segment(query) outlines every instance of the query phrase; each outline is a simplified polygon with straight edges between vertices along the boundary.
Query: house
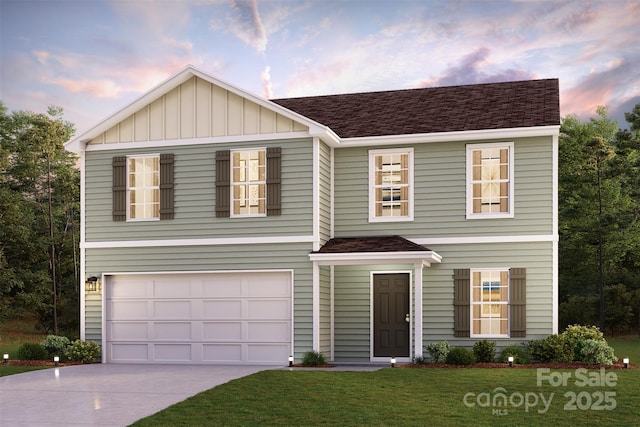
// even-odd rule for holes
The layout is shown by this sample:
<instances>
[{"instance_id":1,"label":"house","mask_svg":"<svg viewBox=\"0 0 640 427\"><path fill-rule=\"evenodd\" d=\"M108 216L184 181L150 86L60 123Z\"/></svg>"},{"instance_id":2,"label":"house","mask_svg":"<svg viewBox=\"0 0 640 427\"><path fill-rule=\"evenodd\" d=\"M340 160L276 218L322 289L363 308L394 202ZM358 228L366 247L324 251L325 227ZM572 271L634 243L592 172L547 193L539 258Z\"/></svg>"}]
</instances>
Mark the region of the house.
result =
<instances>
[{"instance_id":1,"label":"house","mask_svg":"<svg viewBox=\"0 0 640 427\"><path fill-rule=\"evenodd\" d=\"M427 344L446 339L453 346L469 346L484 338L496 341L500 347L550 335L558 329L558 179L559 89L555 79L270 100L263 99L189 66L67 144L67 149L80 153L81 170L81 268L86 286L81 298L81 337L102 344L104 362L285 364L291 354L298 360L309 350L321 351L329 360L342 362L405 361L423 353Z\"/></svg>"}]
</instances>

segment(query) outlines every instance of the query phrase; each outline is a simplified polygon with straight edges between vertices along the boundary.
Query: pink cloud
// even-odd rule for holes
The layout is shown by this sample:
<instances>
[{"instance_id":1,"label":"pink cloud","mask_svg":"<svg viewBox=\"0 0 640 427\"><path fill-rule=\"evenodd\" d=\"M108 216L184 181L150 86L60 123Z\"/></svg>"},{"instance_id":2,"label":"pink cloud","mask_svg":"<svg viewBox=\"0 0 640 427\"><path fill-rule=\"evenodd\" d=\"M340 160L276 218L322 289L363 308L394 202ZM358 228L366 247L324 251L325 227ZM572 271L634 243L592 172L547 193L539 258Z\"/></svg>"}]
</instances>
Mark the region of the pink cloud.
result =
<instances>
[{"instance_id":1,"label":"pink cloud","mask_svg":"<svg viewBox=\"0 0 640 427\"><path fill-rule=\"evenodd\" d=\"M98 98L118 98L124 90L120 85L111 80L83 80L63 79L54 79L47 82L60 86L70 92L75 93L84 92Z\"/></svg>"}]
</instances>

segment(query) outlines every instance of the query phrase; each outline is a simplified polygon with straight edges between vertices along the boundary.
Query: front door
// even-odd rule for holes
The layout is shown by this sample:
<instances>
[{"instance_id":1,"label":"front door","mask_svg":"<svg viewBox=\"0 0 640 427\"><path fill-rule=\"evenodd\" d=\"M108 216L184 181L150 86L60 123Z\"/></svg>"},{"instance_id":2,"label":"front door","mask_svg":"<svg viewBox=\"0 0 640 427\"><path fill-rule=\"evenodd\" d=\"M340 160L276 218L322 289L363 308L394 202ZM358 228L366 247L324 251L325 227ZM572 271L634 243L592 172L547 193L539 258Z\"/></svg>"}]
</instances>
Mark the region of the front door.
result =
<instances>
[{"instance_id":1,"label":"front door","mask_svg":"<svg viewBox=\"0 0 640 427\"><path fill-rule=\"evenodd\" d=\"M373 301L374 357L409 357L409 338L410 334L409 311L409 274L403 273L396 274L377 274L373 276Z\"/></svg>"}]
</instances>

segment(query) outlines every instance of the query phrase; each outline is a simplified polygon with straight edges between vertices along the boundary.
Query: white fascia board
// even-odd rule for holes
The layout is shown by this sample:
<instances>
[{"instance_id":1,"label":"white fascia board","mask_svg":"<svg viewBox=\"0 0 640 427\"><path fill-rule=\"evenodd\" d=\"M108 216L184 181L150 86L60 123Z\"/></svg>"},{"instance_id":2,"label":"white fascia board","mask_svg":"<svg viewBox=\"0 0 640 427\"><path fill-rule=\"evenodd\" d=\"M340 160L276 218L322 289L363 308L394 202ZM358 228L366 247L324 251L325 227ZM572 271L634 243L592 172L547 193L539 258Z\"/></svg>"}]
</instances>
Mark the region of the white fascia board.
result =
<instances>
[{"instance_id":1,"label":"white fascia board","mask_svg":"<svg viewBox=\"0 0 640 427\"><path fill-rule=\"evenodd\" d=\"M327 127L271 101L265 99L205 73L190 65L174 76L170 77L108 117L81 135L67 142L64 147L69 151L78 153L86 148L86 144L93 139L136 112L142 108L195 76L249 100L263 107L308 126L310 134L336 143L338 139L337 135Z\"/></svg>"},{"instance_id":2,"label":"white fascia board","mask_svg":"<svg viewBox=\"0 0 640 427\"><path fill-rule=\"evenodd\" d=\"M422 265L429 266L433 263L441 263L442 257L434 251L407 251L405 252L367 252L345 253L313 253L309 254L310 260L319 264L317 265L357 265L386 263L391 264L411 264L422 263Z\"/></svg>"},{"instance_id":3,"label":"white fascia board","mask_svg":"<svg viewBox=\"0 0 640 427\"><path fill-rule=\"evenodd\" d=\"M85 151L99 151L122 150L140 149L170 147L188 146L193 145L209 145L235 143L254 142L261 142L268 141L305 138L311 138L308 132L294 132L292 133L258 134L229 136L180 139L162 140L131 142L115 143L88 145Z\"/></svg>"},{"instance_id":4,"label":"white fascia board","mask_svg":"<svg viewBox=\"0 0 640 427\"><path fill-rule=\"evenodd\" d=\"M443 142L487 140L500 139L506 139L543 136L554 136L559 134L559 125L547 126L498 129L489 129L466 131L443 132L419 134L397 135L364 137L348 138L342 138L339 147L350 147L373 146L397 144L409 144Z\"/></svg>"},{"instance_id":5,"label":"white fascia board","mask_svg":"<svg viewBox=\"0 0 640 427\"><path fill-rule=\"evenodd\" d=\"M86 249L126 248L154 247L202 246L233 245L256 244L275 244L298 243L313 243L315 237L311 236L277 236L273 237L258 237L236 238L214 238L192 239L151 240L112 241L99 241L85 242L81 244L81 248Z\"/></svg>"},{"instance_id":6,"label":"white fascia board","mask_svg":"<svg viewBox=\"0 0 640 427\"><path fill-rule=\"evenodd\" d=\"M550 234L548 235L530 235L508 236L479 236L457 237L425 238L415 238L411 237L410 240L418 244L425 246L434 245L477 244L500 243L524 243L547 242L555 242L559 239L557 234Z\"/></svg>"}]
</instances>

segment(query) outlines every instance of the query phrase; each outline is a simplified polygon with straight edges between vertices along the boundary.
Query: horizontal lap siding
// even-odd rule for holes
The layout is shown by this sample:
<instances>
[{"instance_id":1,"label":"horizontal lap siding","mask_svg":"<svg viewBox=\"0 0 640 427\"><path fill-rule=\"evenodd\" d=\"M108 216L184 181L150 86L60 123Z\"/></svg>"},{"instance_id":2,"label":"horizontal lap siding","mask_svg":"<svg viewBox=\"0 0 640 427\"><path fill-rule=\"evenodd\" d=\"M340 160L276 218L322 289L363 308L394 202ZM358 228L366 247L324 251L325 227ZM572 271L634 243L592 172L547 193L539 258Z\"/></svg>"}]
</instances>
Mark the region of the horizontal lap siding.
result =
<instances>
[{"instance_id":1,"label":"horizontal lap siding","mask_svg":"<svg viewBox=\"0 0 640 427\"><path fill-rule=\"evenodd\" d=\"M330 267L326 266L322 266L320 269L320 320L320 348L318 349L325 357L328 361L331 347L331 321L330 286Z\"/></svg>"},{"instance_id":2,"label":"horizontal lap siding","mask_svg":"<svg viewBox=\"0 0 640 427\"><path fill-rule=\"evenodd\" d=\"M285 235L312 235L312 151L310 138L271 142L256 142L231 145L198 145L157 149L117 151L88 151L86 161L86 242L100 241L243 237ZM219 150L239 148L268 147L282 147L282 215L256 218L215 218L215 152ZM112 222L112 173L111 160L113 156L145 153L174 153L174 196L175 218L171 220L126 222Z\"/></svg>"},{"instance_id":3,"label":"horizontal lap siding","mask_svg":"<svg viewBox=\"0 0 640 427\"><path fill-rule=\"evenodd\" d=\"M544 242L540 243L496 244L446 245L434 245L430 248L443 257L443 264L435 264L424 270L423 313L423 338L425 346L432 342L447 340L453 345L470 346L478 339L453 337L453 270L459 268L526 268L526 297L527 329L526 338L500 339L501 345L511 344L546 336L552 333L552 243Z\"/></svg>"},{"instance_id":4,"label":"horizontal lap siding","mask_svg":"<svg viewBox=\"0 0 640 427\"><path fill-rule=\"evenodd\" d=\"M331 228L331 149L326 144L322 143L320 145L320 161L319 170L320 174L319 178L320 182L319 206L320 224L320 235L321 243L325 243L330 238Z\"/></svg>"},{"instance_id":5,"label":"horizontal lap siding","mask_svg":"<svg viewBox=\"0 0 640 427\"><path fill-rule=\"evenodd\" d=\"M250 245L195 246L185 247L94 249L86 249L86 274L97 275L104 273L202 271L294 270L294 319L295 329L294 338L296 357L299 358L312 347L312 271L308 256L311 249L310 244L293 244L269 245L254 244ZM91 294L86 301L86 331L88 339L101 340L101 302L99 294Z\"/></svg>"},{"instance_id":6,"label":"horizontal lap siding","mask_svg":"<svg viewBox=\"0 0 640 427\"><path fill-rule=\"evenodd\" d=\"M364 148L335 149L335 236L353 236L377 234L390 234L389 230L406 237L462 237L466 236L552 234L552 161L551 138L528 138L515 140L515 217L508 219L466 220L466 142L418 144L414 146L414 222L368 223L368 150Z\"/></svg>"}]
</instances>

